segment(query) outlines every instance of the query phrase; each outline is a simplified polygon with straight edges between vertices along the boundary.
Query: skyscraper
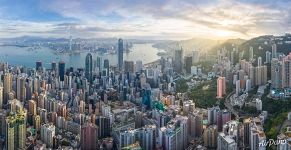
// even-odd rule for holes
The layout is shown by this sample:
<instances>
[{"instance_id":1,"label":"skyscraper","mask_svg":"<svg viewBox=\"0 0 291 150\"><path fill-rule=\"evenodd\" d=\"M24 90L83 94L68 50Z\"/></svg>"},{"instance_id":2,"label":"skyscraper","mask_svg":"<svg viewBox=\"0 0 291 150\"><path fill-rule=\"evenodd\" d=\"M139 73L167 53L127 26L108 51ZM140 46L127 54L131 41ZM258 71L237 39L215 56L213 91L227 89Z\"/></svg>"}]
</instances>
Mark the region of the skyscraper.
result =
<instances>
[{"instance_id":1,"label":"skyscraper","mask_svg":"<svg viewBox=\"0 0 291 150\"><path fill-rule=\"evenodd\" d=\"M29 100L28 103L28 112L33 115L37 115L37 110L36 112L37 108L36 110L37 106L37 105L35 101L33 100Z\"/></svg>"},{"instance_id":2,"label":"skyscraper","mask_svg":"<svg viewBox=\"0 0 291 150\"><path fill-rule=\"evenodd\" d=\"M81 131L81 149L87 150L96 149L97 137L97 128L94 124L90 123L86 123L86 124L82 126Z\"/></svg>"},{"instance_id":3,"label":"skyscraper","mask_svg":"<svg viewBox=\"0 0 291 150\"><path fill-rule=\"evenodd\" d=\"M276 58L277 56L277 48L276 44L273 44L272 47L272 58Z\"/></svg>"},{"instance_id":4,"label":"skyscraper","mask_svg":"<svg viewBox=\"0 0 291 150\"><path fill-rule=\"evenodd\" d=\"M156 144L156 139L155 135L156 127L155 125L146 125L146 126L140 129L139 130L138 135L139 133L139 137L138 138L140 142L140 144L142 148L142 149L147 150L152 150L157 148L155 148Z\"/></svg>"},{"instance_id":5,"label":"skyscraper","mask_svg":"<svg viewBox=\"0 0 291 150\"><path fill-rule=\"evenodd\" d=\"M192 63L194 64L199 62L199 51L195 50L193 51L192 52L192 60L193 58Z\"/></svg>"},{"instance_id":6,"label":"skyscraper","mask_svg":"<svg viewBox=\"0 0 291 150\"><path fill-rule=\"evenodd\" d=\"M135 68L135 72L139 72L140 73L142 71L143 65L141 60L137 60L139 61L136 61Z\"/></svg>"},{"instance_id":7,"label":"skyscraper","mask_svg":"<svg viewBox=\"0 0 291 150\"><path fill-rule=\"evenodd\" d=\"M181 48L182 49L178 49L174 51L174 65L173 63L174 67L174 70L178 73L182 73L182 65L183 67L182 61L183 53L183 49Z\"/></svg>"},{"instance_id":8,"label":"skyscraper","mask_svg":"<svg viewBox=\"0 0 291 150\"><path fill-rule=\"evenodd\" d=\"M217 144L217 127L216 125L212 125L208 127L204 130L203 136L204 146L208 148L216 148Z\"/></svg>"},{"instance_id":9,"label":"skyscraper","mask_svg":"<svg viewBox=\"0 0 291 150\"><path fill-rule=\"evenodd\" d=\"M21 76L17 77L17 83L16 81L17 86L16 91L16 95L18 100L22 101L26 100L26 89L25 87L26 79L27 78Z\"/></svg>"},{"instance_id":10,"label":"skyscraper","mask_svg":"<svg viewBox=\"0 0 291 150\"><path fill-rule=\"evenodd\" d=\"M217 98L222 98L224 94L225 96L226 93L226 88L225 77L218 77L217 82Z\"/></svg>"},{"instance_id":11,"label":"skyscraper","mask_svg":"<svg viewBox=\"0 0 291 150\"><path fill-rule=\"evenodd\" d=\"M267 51L266 50L265 56L266 54L265 58L266 56L266 63L271 63L271 54L272 56L271 52Z\"/></svg>"},{"instance_id":12,"label":"skyscraper","mask_svg":"<svg viewBox=\"0 0 291 150\"><path fill-rule=\"evenodd\" d=\"M59 64L58 68L59 66L59 77L60 81L64 81L65 75L65 62L64 61L60 61Z\"/></svg>"},{"instance_id":13,"label":"skyscraper","mask_svg":"<svg viewBox=\"0 0 291 150\"><path fill-rule=\"evenodd\" d=\"M104 60L104 66L103 64L104 68L105 70L106 68L106 76L109 76L109 69L110 67L109 60L107 59Z\"/></svg>"},{"instance_id":14,"label":"skyscraper","mask_svg":"<svg viewBox=\"0 0 291 150\"><path fill-rule=\"evenodd\" d=\"M231 114L226 110L222 110L220 111L215 115L217 115L216 118L217 116L217 121L216 126L217 124L217 129L220 133L222 131L223 125L227 123L227 122L231 120Z\"/></svg>"},{"instance_id":15,"label":"skyscraper","mask_svg":"<svg viewBox=\"0 0 291 150\"><path fill-rule=\"evenodd\" d=\"M0 83L0 111L2 109L3 105L3 87L1 81Z\"/></svg>"},{"instance_id":16,"label":"skyscraper","mask_svg":"<svg viewBox=\"0 0 291 150\"><path fill-rule=\"evenodd\" d=\"M249 52L249 61L253 60L253 47L250 47Z\"/></svg>"},{"instance_id":17,"label":"skyscraper","mask_svg":"<svg viewBox=\"0 0 291 150\"><path fill-rule=\"evenodd\" d=\"M260 57L259 56L257 62L258 60L258 64L257 64L259 68L262 64L262 58Z\"/></svg>"},{"instance_id":18,"label":"skyscraper","mask_svg":"<svg viewBox=\"0 0 291 150\"><path fill-rule=\"evenodd\" d=\"M271 62L271 77L272 87L277 88L281 88L282 86L282 62L277 59L278 58L273 58Z\"/></svg>"},{"instance_id":19,"label":"skyscraper","mask_svg":"<svg viewBox=\"0 0 291 150\"><path fill-rule=\"evenodd\" d=\"M233 136L225 135L226 134L222 132L218 134L217 141L217 150L237 150L237 142L236 142L234 138L233 140Z\"/></svg>"},{"instance_id":20,"label":"skyscraper","mask_svg":"<svg viewBox=\"0 0 291 150\"><path fill-rule=\"evenodd\" d=\"M98 71L101 71L102 67L101 66L102 62L102 58L98 56L97 55L96 64Z\"/></svg>"},{"instance_id":21,"label":"skyscraper","mask_svg":"<svg viewBox=\"0 0 291 150\"><path fill-rule=\"evenodd\" d=\"M92 83L92 77L93 79L92 74L92 64L93 66L92 58L92 54L90 53L88 53L85 60L85 76L87 80L91 83Z\"/></svg>"},{"instance_id":22,"label":"skyscraper","mask_svg":"<svg viewBox=\"0 0 291 150\"><path fill-rule=\"evenodd\" d=\"M98 116L96 119L96 124L98 127L98 138L105 138L110 136L110 119L103 116Z\"/></svg>"},{"instance_id":23,"label":"skyscraper","mask_svg":"<svg viewBox=\"0 0 291 150\"><path fill-rule=\"evenodd\" d=\"M42 62L41 61L37 61L36 64L36 69L37 71L41 71L42 69Z\"/></svg>"},{"instance_id":24,"label":"skyscraper","mask_svg":"<svg viewBox=\"0 0 291 150\"><path fill-rule=\"evenodd\" d=\"M118 53L117 51L118 55L118 67L119 71L122 71L123 67L123 49L124 51L123 45L123 41L124 40L120 39L118 41Z\"/></svg>"},{"instance_id":25,"label":"skyscraper","mask_svg":"<svg viewBox=\"0 0 291 150\"><path fill-rule=\"evenodd\" d=\"M290 88L291 86L291 52L290 54L283 58L282 65L282 82L283 88Z\"/></svg>"},{"instance_id":26,"label":"skyscraper","mask_svg":"<svg viewBox=\"0 0 291 150\"><path fill-rule=\"evenodd\" d=\"M132 61L124 61L124 72L127 73L133 73L134 71L134 62Z\"/></svg>"},{"instance_id":27,"label":"skyscraper","mask_svg":"<svg viewBox=\"0 0 291 150\"><path fill-rule=\"evenodd\" d=\"M4 76L4 87L3 91L4 97L4 101L3 103L4 105L7 104L7 103L9 99L9 94L12 90L12 77L11 73L6 73Z\"/></svg>"},{"instance_id":28,"label":"skyscraper","mask_svg":"<svg viewBox=\"0 0 291 150\"><path fill-rule=\"evenodd\" d=\"M52 123L50 124L45 124L41 126L41 139L49 148L53 148L53 139L55 135L55 127Z\"/></svg>"},{"instance_id":29,"label":"skyscraper","mask_svg":"<svg viewBox=\"0 0 291 150\"><path fill-rule=\"evenodd\" d=\"M151 105L151 89L143 89L141 92L142 98L142 102L145 107L146 105L146 109L150 109Z\"/></svg>"},{"instance_id":30,"label":"skyscraper","mask_svg":"<svg viewBox=\"0 0 291 150\"><path fill-rule=\"evenodd\" d=\"M51 63L51 67L52 71L57 71L56 61L55 63L54 61Z\"/></svg>"},{"instance_id":31,"label":"skyscraper","mask_svg":"<svg viewBox=\"0 0 291 150\"><path fill-rule=\"evenodd\" d=\"M186 56L185 59L185 69L187 74L190 74L191 72L192 61L192 59L193 61L192 56Z\"/></svg>"},{"instance_id":32,"label":"skyscraper","mask_svg":"<svg viewBox=\"0 0 291 150\"><path fill-rule=\"evenodd\" d=\"M6 140L6 149L9 150L21 149L25 149L26 135L26 112L21 108L17 113L11 114L6 118Z\"/></svg>"}]
</instances>

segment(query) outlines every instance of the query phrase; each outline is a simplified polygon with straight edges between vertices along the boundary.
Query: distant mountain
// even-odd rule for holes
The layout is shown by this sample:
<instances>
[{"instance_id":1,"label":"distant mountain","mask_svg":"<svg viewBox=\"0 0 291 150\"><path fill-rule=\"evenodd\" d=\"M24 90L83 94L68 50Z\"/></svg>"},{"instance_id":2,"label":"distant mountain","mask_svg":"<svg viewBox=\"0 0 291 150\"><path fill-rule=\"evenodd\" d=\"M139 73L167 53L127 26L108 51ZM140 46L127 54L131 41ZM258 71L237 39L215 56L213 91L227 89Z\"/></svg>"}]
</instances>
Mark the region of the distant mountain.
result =
<instances>
[{"instance_id":1,"label":"distant mountain","mask_svg":"<svg viewBox=\"0 0 291 150\"><path fill-rule=\"evenodd\" d=\"M193 39L178 41L167 41L159 42L155 44L154 43L154 47L161 49L170 50L172 50L179 47L183 47L183 48L186 52L186 53L190 51L197 50L202 51L206 51L210 50L216 46L217 46L223 43L223 41L221 40L204 39L202 38L191 38Z\"/></svg>"},{"instance_id":2,"label":"distant mountain","mask_svg":"<svg viewBox=\"0 0 291 150\"><path fill-rule=\"evenodd\" d=\"M63 38L46 38L34 36L20 36L22 37L8 38L0 38L0 42L5 43L24 43L26 44L38 42L49 42L64 41L68 41L67 39Z\"/></svg>"},{"instance_id":3,"label":"distant mountain","mask_svg":"<svg viewBox=\"0 0 291 150\"><path fill-rule=\"evenodd\" d=\"M224 41L220 40L205 39L201 38L203 39L197 38L192 38L192 39L180 41L181 46L185 47L186 50L195 50L193 49L200 50L209 50L216 46L217 45L222 43Z\"/></svg>"},{"instance_id":4,"label":"distant mountain","mask_svg":"<svg viewBox=\"0 0 291 150\"><path fill-rule=\"evenodd\" d=\"M44 38L46 37L30 36L20 36L22 37L8 38L0 38L0 45L1 43L10 44L16 43L27 44L37 43L54 42L68 42L69 40L69 38L54 38L50 37ZM112 38L108 37L110 38L73 38L73 41L80 42L78 41L96 42L113 43L117 43L118 38ZM166 40L154 40L130 39L124 39L124 42L137 43L159 43L166 42Z\"/></svg>"},{"instance_id":5,"label":"distant mountain","mask_svg":"<svg viewBox=\"0 0 291 150\"><path fill-rule=\"evenodd\" d=\"M275 43L277 46L277 54L278 54L282 53L286 55L291 52L291 34L286 34L281 36L267 35L256 37L249 40L237 39L233 39L227 40L221 44L219 44L211 49L210 52L214 54L219 50L223 48L224 48L229 52L231 52L234 48L238 49L239 52L243 53L243 58L249 58L249 51L250 47L253 47L253 50L254 58L261 57L262 57L263 61L265 61L266 51L272 52L272 45Z\"/></svg>"},{"instance_id":6,"label":"distant mountain","mask_svg":"<svg viewBox=\"0 0 291 150\"><path fill-rule=\"evenodd\" d=\"M227 49L229 51L233 50L233 48L237 48L238 47L245 42L247 41L243 39L229 39L225 41L220 44L216 45L209 50L210 53L215 54L216 54L217 51L223 48Z\"/></svg>"}]
</instances>

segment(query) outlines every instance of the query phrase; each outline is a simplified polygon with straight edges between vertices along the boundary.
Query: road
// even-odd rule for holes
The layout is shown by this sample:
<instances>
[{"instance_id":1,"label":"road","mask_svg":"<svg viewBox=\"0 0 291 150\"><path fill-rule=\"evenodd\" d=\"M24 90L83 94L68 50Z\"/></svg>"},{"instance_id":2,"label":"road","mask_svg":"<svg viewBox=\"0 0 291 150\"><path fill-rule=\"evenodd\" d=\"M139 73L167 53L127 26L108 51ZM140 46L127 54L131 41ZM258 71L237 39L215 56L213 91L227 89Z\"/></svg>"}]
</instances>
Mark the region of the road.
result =
<instances>
[{"instance_id":1,"label":"road","mask_svg":"<svg viewBox=\"0 0 291 150\"><path fill-rule=\"evenodd\" d=\"M228 111L229 111L237 117L235 118L239 118L239 113L235 110L233 108L230 102L231 100L230 101L231 96L236 92L234 91L230 93L230 95L229 93L225 99L225 103L224 104L226 107Z\"/></svg>"}]
</instances>

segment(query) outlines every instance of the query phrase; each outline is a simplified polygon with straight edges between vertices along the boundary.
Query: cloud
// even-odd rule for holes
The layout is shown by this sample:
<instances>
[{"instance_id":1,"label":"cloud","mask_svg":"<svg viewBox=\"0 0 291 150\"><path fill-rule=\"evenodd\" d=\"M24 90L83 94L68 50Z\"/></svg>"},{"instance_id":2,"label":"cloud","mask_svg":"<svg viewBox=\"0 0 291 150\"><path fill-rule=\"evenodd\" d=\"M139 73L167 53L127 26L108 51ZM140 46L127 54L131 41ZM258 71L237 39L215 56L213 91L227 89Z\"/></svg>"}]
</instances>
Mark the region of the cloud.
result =
<instances>
[{"instance_id":1,"label":"cloud","mask_svg":"<svg viewBox=\"0 0 291 150\"><path fill-rule=\"evenodd\" d=\"M66 36L69 27L74 37L81 37L117 36L128 37L145 37L168 38L175 39L206 36L212 38L248 38L264 34L281 34L290 31L291 19L291 2L287 0L277 1L279 0L176 0L142 0L138 1L128 0L53 0L39 0L33 7L32 12L28 12L24 18L17 18L20 13L7 12L10 7L8 4L0 7L0 17L11 15L22 23L18 24L15 20L6 21L2 22L3 28L0 27L1 34L7 34L18 31L23 34L32 32L38 32L48 36ZM25 11L20 9L26 9L27 5L19 5L19 11ZM43 15L33 16L35 11ZM46 20L45 18L51 18Z\"/></svg>"}]
</instances>

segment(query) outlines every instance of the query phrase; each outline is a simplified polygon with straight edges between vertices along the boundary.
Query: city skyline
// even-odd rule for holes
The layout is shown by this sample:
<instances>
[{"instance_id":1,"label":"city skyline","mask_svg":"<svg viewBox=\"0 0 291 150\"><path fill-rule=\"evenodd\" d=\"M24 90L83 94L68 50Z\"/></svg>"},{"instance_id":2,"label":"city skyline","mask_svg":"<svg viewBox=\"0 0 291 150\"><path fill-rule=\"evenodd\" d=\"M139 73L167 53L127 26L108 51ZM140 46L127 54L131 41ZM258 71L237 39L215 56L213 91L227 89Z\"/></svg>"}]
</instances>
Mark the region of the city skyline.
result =
<instances>
[{"instance_id":1,"label":"city skyline","mask_svg":"<svg viewBox=\"0 0 291 150\"><path fill-rule=\"evenodd\" d=\"M69 38L70 34L74 37L86 38L111 37L133 38L140 39L166 39L179 40L207 36L207 38L216 39L241 38L247 39L258 36L268 34L281 35L291 30L290 25L290 1L285 0L279 1L269 0L265 1L255 0L248 1L244 0L237 1L233 0L228 1L224 0L189 1L188 0L154 1L102 1L87 0L81 2L76 0L48 1L43 0L14 1L1 0L0 13L0 38L26 36L59 37Z\"/></svg>"}]
</instances>

